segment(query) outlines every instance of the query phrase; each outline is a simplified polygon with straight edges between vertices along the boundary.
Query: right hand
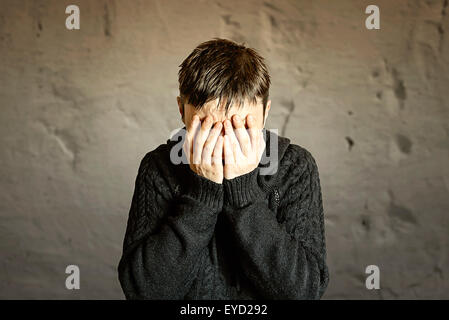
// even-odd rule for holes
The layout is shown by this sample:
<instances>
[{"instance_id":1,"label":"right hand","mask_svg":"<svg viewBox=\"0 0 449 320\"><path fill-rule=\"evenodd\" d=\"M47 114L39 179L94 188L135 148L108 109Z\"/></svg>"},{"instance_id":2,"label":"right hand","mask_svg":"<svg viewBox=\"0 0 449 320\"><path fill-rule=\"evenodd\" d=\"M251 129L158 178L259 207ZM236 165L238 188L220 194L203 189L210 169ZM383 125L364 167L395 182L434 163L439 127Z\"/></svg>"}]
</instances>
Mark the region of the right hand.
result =
<instances>
[{"instance_id":1,"label":"right hand","mask_svg":"<svg viewBox=\"0 0 449 320\"><path fill-rule=\"evenodd\" d=\"M213 125L213 119L211 116L207 116L202 123L197 115L194 115L186 134L183 146L184 151L188 158L190 168L195 173L216 183L222 184L223 178L223 168L222 157L224 138L220 134L222 130L222 123L218 122Z\"/></svg>"}]
</instances>

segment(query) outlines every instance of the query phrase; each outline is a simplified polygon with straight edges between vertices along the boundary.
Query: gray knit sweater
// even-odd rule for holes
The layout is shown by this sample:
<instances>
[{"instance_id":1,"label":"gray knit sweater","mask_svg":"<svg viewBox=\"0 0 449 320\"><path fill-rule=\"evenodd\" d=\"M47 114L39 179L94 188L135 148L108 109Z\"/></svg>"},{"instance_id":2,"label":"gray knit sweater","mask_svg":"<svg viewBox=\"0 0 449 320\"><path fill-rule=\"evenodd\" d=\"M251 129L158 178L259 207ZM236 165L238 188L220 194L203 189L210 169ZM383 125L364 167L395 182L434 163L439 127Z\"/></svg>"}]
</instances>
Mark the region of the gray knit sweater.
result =
<instances>
[{"instance_id":1,"label":"gray knit sweater","mask_svg":"<svg viewBox=\"0 0 449 320\"><path fill-rule=\"evenodd\" d=\"M144 156L140 164L135 184L123 246L123 252L118 268L120 283L127 299L307 299L320 299L326 289L329 279L326 257L322 199L319 176L316 162L308 150L290 142L289 138L273 135L278 141L278 169L275 175L260 175L261 165L250 173L217 184L194 173L187 164L173 164L169 157L170 151L176 142L169 140ZM270 145L270 134L266 134L266 151Z\"/></svg>"}]
</instances>

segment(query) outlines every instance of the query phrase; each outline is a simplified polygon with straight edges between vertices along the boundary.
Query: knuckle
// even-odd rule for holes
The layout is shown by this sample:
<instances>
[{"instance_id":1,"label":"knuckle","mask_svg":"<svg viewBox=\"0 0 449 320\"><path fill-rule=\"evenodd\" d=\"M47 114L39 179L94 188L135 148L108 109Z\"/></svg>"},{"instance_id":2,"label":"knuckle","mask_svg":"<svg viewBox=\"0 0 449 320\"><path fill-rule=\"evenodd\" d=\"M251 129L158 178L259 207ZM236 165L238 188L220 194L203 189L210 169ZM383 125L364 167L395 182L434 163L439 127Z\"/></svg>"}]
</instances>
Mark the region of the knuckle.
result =
<instances>
[{"instance_id":1,"label":"knuckle","mask_svg":"<svg viewBox=\"0 0 449 320\"><path fill-rule=\"evenodd\" d=\"M202 127L206 127L206 128L211 126L212 122L212 121L211 117L207 116L203 122Z\"/></svg>"},{"instance_id":2,"label":"knuckle","mask_svg":"<svg viewBox=\"0 0 449 320\"><path fill-rule=\"evenodd\" d=\"M209 154L212 152L212 148L211 145L206 145L203 150L203 154Z\"/></svg>"}]
</instances>

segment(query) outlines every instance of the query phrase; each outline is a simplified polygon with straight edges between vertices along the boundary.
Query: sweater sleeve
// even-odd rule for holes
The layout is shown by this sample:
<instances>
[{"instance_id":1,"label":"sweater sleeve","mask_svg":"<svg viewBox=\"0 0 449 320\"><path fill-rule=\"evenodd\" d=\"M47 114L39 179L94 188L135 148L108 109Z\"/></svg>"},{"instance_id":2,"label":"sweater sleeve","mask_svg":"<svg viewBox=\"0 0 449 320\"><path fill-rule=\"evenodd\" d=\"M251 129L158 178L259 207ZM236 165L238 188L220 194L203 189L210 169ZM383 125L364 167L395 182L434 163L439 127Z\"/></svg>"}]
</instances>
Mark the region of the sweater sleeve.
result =
<instances>
[{"instance_id":1,"label":"sweater sleeve","mask_svg":"<svg viewBox=\"0 0 449 320\"><path fill-rule=\"evenodd\" d=\"M123 248L123 253L118 268L120 284L127 299L183 299L188 292L198 273L201 254L206 248L213 234L218 214L221 210L223 202L223 186L200 176L188 169L188 188L174 201L168 199L169 190L166 186L165 180L147 154L141 162L135 183L135 187L130 209Z\"/></svg>"},{"instance_id":2,"label":"sweater sleeve","mask_svg":"<svg viewBox=\"0 0 449 320\"><path fill-rule=\"evenodd\" d=\"M284 192L276 213L270 209L262 191L257 182L259 167L249 173L224 182L225 199L224 204L225 215L230 223L231 232L239 254L239 259L234 263L239 263L242 271L263 299L320 299L328 285L328 271L326 260L322 198L318 170L312 155L305 149L299 148L292 152L292 159L285 183L282 187Z\"/></svg>"}]
</instances>

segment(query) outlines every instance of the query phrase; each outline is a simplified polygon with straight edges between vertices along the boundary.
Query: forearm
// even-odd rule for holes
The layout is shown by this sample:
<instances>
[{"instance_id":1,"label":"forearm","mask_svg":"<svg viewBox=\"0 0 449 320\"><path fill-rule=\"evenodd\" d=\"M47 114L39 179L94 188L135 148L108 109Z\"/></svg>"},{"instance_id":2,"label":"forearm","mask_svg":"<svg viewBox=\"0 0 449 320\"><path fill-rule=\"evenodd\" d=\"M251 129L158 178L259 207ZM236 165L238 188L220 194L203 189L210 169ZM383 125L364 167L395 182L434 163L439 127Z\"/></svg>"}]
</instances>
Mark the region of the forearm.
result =
<instances>
[{"instance_id":1,"label":"forearm","mask_svg":"<svg viewBox=\"0 0 449 320\"><path fill-rule=\"evenodd\" d=\"M323 280L325 269L324 256L319 254L321 248L314 248L311 243L304 244L300 239L296 239L291 233L286 231L286 223L280 224L276 218L276 213L269 209L263 193L257 184L255 172L227 181L225 185L225 200L224 211L229 222L234 243L239 249L240 264L245 275L252 283L263 297L269 299L317 299L321 297L323 288L326 284Z\"/></svg>"},{"instance_id":2,"label":"forearm","mask_svg":"<svg viewBox=\"0 0 449 320\"><path fill-rule=\"evenodd\" d=\"M208 244L212 236L218 213L221 209L222 203L222 193L220 185L211 182L203 178L196 177L190 181L191 185L188 192L177 199L177 203L168 207L173 211L164 214L165 218L158 230L147 234L124 253L119 265L119 278L126 296L132 299L182 299L187 293L196 276L199 267L201 254Z\"/></svg>"}]
</instances>

